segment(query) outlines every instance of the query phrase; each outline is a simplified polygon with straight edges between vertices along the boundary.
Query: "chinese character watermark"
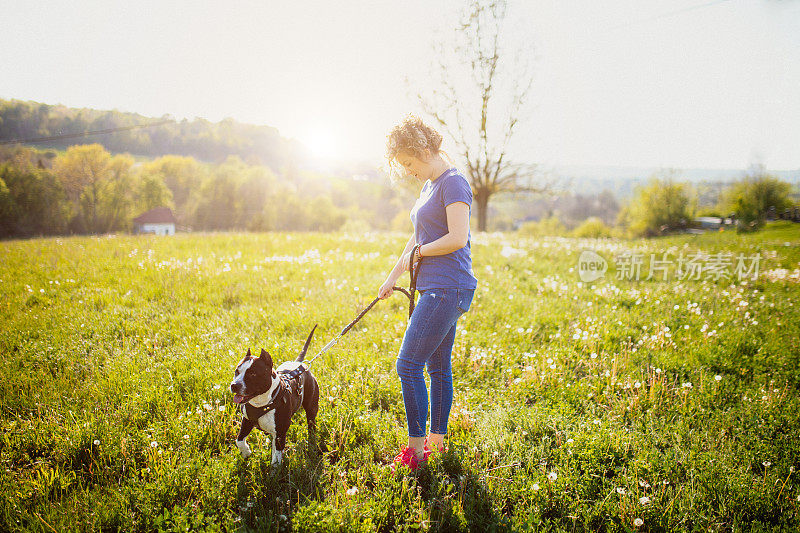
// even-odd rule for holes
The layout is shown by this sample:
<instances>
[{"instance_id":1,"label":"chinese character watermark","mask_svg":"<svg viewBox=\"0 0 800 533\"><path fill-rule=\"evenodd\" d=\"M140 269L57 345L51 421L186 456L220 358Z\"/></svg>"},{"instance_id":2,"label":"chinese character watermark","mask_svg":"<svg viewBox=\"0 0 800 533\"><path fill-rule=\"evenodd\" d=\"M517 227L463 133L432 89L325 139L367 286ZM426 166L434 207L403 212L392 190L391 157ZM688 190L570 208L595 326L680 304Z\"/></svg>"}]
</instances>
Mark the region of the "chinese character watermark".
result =
<instances>
[{"instance_id":1,"label":"chinese character watermark","mask_svg":"<svg viewBox=\"0 0 800 533\"><path fill-rule=\"evenodd\" d=\"M740 253L736 255L730 252L703 253L697 252L686 255L682 252L674 258L668 253L649 253L627 252L616 256L614 260L617 280L628 280L632 281L647 280L666 281L671 278L680 281L691 280L695 281L704 280L714 281L725 280L757 280L761 254L747 255ZM607 261L594 251L586 250L579 255L578 272L582 282L591 282L604 277L608 267Z\"/></svg>"}]
</instances>

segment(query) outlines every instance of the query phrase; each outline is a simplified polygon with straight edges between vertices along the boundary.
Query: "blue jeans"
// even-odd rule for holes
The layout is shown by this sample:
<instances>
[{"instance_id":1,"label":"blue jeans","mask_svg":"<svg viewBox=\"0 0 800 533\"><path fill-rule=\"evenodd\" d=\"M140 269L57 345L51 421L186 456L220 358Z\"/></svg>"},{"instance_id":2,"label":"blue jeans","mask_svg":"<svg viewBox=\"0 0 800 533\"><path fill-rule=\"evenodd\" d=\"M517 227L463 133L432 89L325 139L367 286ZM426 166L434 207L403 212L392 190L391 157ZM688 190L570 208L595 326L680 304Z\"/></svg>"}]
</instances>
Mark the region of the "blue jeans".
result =
<instances>
[{"instance_id":1,"label":"blue jeans","mask_svg":"<svg viewBox=\"0 0 800 533\"><path fill-rule=\"evenodd\" d=\"M458 289L431 289L420 291L420 297L407 327L396 363L396 368L401 382L409 435L413 437L425 437L428 409L428 394L422 368L426 367L431 380L431 433L445 434L453 398L451 354L456 332L456 323L459 317L469 309L474 296L474 290Z\"/></svg>"}]
</instances>

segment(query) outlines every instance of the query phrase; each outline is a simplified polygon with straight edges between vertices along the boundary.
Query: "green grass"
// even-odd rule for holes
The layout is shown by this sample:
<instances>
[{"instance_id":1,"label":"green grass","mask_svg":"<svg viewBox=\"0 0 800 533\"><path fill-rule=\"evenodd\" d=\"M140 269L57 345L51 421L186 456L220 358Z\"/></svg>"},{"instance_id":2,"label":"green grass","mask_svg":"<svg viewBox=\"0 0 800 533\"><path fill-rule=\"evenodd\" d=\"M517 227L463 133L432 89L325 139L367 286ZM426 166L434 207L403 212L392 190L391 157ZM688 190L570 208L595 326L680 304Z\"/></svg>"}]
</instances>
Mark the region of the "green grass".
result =
<instances>
[{"instance_id":1,"label":"green grass","mask_svg":"<svg viewBox=\"0 0 800 533\"><path fill-rule=\"evenodd\" d=\"M322 388L318 448L309 449L304 417L299 413L289 432L284 469L271 470L269 449L261 432L251 434L252 458L242 461L233 441L240 421L227 390L235 364L249 348L267 348L278 362L294 358L311 327L318 322L314 354L372 299L407 237L399 234L188 234L165 238L144 236L44 239L0 242L0 426L0 531L135 530L283 531L518 530L682 531L797 530L800 501L800 282L800 232L795 225L775 224L752 236L729 232L638 241L550 238L522 239L510 234L473 235L473 259L479 287L472 309L460 320L453 358L456 391L449 429L449 451L415 475L387 467L405 438L404 410L394 362L406 324L407 301L401 294L378 304L337 346L312 364ZM632 281L615 279L612 257L627 250L658 254L699 251L761 254L760 276L756 281ZM593 284L578 281L577 256L588 247L610 260L613 270Z\"/></svg>"}]
</instances>

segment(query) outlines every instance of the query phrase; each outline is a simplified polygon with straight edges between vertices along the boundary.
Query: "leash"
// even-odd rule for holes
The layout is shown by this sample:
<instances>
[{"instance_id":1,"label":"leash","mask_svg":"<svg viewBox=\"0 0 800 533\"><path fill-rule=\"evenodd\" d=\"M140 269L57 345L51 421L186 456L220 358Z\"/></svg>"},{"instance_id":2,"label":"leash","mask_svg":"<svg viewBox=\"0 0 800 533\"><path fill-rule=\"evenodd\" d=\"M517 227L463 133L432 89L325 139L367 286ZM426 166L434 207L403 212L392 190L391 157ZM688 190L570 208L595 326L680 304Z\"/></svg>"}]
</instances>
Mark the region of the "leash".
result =
<instances>
[{"instance_id":1,"label":"leash","mask_svg":"<svg viewBox=\"0 0 800 533\"><path fill-rule=\"evenodd\" d=\"M414 261L417 251L420 246L418 243L411 249L411 263L409 268L410 278L410 283L409 290L396 286L392 287L392 290L401 292L409 298L409 319L412 316L415 305L415 298L417 277L422 257L419 261ZM315 355L305 363L309 364L336 344L363 316L367 314L380 299L377 296L368 306L357 315L355 319L345 326L339 334L327 344Z\"/></svg>"}]
</instances>

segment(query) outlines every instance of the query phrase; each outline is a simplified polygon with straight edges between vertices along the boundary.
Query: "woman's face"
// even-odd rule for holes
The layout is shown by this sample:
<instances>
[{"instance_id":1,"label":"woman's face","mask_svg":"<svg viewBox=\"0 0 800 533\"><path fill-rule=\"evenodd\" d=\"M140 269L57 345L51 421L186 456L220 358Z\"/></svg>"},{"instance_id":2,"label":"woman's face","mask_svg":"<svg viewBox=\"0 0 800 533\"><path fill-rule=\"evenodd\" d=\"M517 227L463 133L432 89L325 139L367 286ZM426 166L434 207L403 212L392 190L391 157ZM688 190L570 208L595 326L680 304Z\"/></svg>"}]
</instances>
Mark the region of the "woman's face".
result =
<instances>
[{"instance_id":1,"label":"woman's face","mask_svg":"<svg viewBox=\"0 0 800 533\"><path fill-rule=\"evenodd\" d=\"M408 175L412 175L420 181L424 181L431 178L432 170L432 165L429 164L427 160L422 160L413 155L403 151L400 151L395 158L395 159L405 170Z\"/></svg>"}]
</instances>

